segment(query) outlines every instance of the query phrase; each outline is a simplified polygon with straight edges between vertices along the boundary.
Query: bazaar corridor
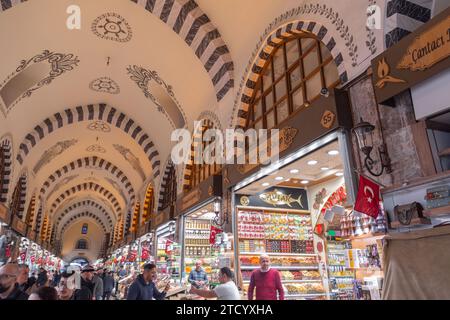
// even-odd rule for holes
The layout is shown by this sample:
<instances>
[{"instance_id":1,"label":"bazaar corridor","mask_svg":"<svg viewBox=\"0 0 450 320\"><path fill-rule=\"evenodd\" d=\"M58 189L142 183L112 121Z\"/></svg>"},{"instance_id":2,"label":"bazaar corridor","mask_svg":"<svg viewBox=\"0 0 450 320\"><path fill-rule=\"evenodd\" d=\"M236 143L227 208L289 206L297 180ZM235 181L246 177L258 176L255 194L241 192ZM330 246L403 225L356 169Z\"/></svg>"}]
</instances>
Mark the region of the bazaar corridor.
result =
<instances>
[{"instance_id":1,"label":"bazaar corridor","mask_svg":"<svg viewBox=\"0 0 450 320\"><path fill-rule=\"evenodd\" d=\"M450 300L450 89L450 0L67 0L1 0L0 9L0 300L200 300L206 304L218 300Z\"/></svg>"}]
</instances>

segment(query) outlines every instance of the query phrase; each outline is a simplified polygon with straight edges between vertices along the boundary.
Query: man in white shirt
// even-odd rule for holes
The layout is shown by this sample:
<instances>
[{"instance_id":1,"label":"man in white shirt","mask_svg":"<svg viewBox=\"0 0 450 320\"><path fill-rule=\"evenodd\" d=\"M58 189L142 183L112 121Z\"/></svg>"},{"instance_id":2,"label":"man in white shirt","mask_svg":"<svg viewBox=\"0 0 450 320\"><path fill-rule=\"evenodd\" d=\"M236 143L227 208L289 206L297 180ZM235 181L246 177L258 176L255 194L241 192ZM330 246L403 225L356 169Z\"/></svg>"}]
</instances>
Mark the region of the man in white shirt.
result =
<instances>
[{"instance_id":1,"label":"man in white shirt","mask_svg":"<svg viewBox=\"0 0 450 320\"><path fill-rule=\"evenodd\" d=\"M216 298L219 300L240 300L241 298L238 289L236 285L233 281L233 272L227 267L222 267L219 272L219 280L221 284L212 290L205 290L199 289L192 287L190 293L198 295L205 298Z\"/></svg>"}]
</instances>

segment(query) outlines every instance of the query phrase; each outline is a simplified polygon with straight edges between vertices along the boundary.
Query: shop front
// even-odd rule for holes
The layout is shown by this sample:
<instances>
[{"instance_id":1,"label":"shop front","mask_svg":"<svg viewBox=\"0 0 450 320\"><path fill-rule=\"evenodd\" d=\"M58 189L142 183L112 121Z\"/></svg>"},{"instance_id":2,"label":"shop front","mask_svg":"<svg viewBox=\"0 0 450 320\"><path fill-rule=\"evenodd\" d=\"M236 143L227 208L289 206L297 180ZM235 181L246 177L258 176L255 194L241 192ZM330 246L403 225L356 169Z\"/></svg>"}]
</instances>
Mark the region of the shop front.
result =
<instances>
[{"instance_id":1,"label":"shop front","mask_svg":"<svg viewBox=\"0 0 450 320\"><path fill-rule=\"evenodd\" d=\"M182 280L183 286L196 285L190 275L196 267L196 264L201 263L201 268L206 272L207 278L207 284L204 285L205 288L213 288L219 284L218 275L219 268L227 266L233 270L233 257L232 234L224 232L226 227L226 222L222 217L222 175L212 175L194 188L181 199L177 203L177 212L180 212L180 217L181 227L180 231L182 246Z\"/></svg>"},{"instance_id":2,"label":"shop front","mask_svg":"<svg viewBox=\"0 0 450 320\"><path fill-rule=\"evenodd\" d=\"M181 245L175 238L177 225L175 221L169 221L157 227L155 234L155 255L157 270L161 281L169 281L175 285L180 285L181 281Z\"/></svg>"},{"instance_id":3,"label":"shop front","mask_svg":"<svg viewBox=\"0 0 450 320\"><path fill-rule=\"evenodd\" d=\"M286 299L322 300L327 299L361 299L368 298L363 291L371 290L375 292L370 299L380 298L379 287L373 290L374 284L382 274L380 263L381 246L374 247L383 236L374 229L376 221L353 210L356 193L356 177L353 168L349 137L352 124L349 118L349 103L345 91L334 90L328 97L323 96L311 104L309 108L289 119L280 130L280 156L278 161L265 167L250 165L233 165L226 168L227 189L233 193L232 201L233 231L236 246L235 255L238 283L247 292L252 272L259 267L259 257L263 252L270 257L272 267L280 272ZM368 262L368 251L377 256Z\"/></svg>"}]
</instances>

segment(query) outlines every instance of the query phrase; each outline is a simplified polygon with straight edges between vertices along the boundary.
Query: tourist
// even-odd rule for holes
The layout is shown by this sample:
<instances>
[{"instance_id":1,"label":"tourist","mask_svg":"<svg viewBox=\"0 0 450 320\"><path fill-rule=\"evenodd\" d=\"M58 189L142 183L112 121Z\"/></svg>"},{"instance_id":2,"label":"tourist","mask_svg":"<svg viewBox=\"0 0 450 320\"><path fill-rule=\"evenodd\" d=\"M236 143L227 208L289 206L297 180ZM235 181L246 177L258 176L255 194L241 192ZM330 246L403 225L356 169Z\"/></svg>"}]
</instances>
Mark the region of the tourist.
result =
<instances>
[{"instance_id":1,"label":"tourist","mask_svg":"<svg viewBox=\"0 0 450 320\"><path fill-rule=\"evenodd\" d=\"M37 287L44 286L46 286L48 281L47 271L42 267L40 267L38 277L36 283Z\"/></svg>"},{"instance_id":2,"label":"tourist","mask_svg":"<svg viewBox=\"0 0 450 320\"><path fill-rule=\"evenodd\" d=\"M95 269L91 266L87 265L82 269L81 274L80 285L80 289L77 289L75 292L74 300L93 300L94 296L94 289L95 283L93 282L94 274Z\"/></svg>"},{"instance_id":3,"label":"tourist","mask_svg":"<svg viewBox=\"0 0 450 320\"><path fill-rule=\"evenodd\" d=\"M202 263L199 259L195 264L195 269L194 269L190 272L188 280L191 285L196 288L200 288L208 284L208 278L206 273L203 269L202 267Z\"/></svg>"},{"instance_id":4,"label":"tourist","mask_svg":"<svg viewBox=\"0 0 450 320\"><path fill-rule=\"evenodd\" d=\"M74 292L74 288L72 284L69 283L73 283L73 279L76 275L74 273L70 274L65 272L61 274L61 279L57 287L58 295L59 300L75 300Z\"/></svg>"},{"instance_id":5,"label":"tourist","mask_svg":"<svg viewBox=\"0 0 450 320\"><path fill-rule=\"evenodd\" d=\"M94 275L92 281L94 284L93 295L96 301L97 300L101 300L104 292L102 275L103 271L102 269L98 269Z\"/></svg>"},{"instance_id":6,"label":"tourist","mask_svg":"<svg viewBox=\"0 0 450 320\"><path fill-rule=\"evenodd\" d=\"M54 287L44 286L40 286L37 291L33 292L29 297L28 300L58 300L58 295L57 291Z\"/></svg>"},{"instance_id":7,"label":"tourist","mask_svg":"<svg viewBox=\"0 0 450 320\"><path fill-rule=\"evenodd\" d=\"M170 288L170 284L167 284L163 292L159 292L154 282L157 278L156 265L150 263L145 265L144 266L144 270L142 274L138 275L136 279L129 288L127 296L127 300L162 300L166 297L167 292Z\"/></svg>"},{"instance_id":8,"label":"tourist","mask_svg":"<svg viewBox=\"0 0 450 320\"><path fill-rule=\"evenodd\" d=\"M240 300L241 298L238 289L236 285L233 281L234 276L232 271L227 267L222 267L219 272L219 280L221 284L216 287L212 290L206 290L198 289L193 286L190 291L190 293L198 295L205 298L216 298L219 300Z\"/></svg>"},{"instance_id":9,"label":"tourist","mask_svg":"<svg viewBox=\"0 0 450 320\"><path fill-rule=\"evenodd\" d=\"M281 282L281 278L278 270L274 269L270 267L270 259L268 255L264 254L260 256L260 269L257 269L252 272L248 289L248 300L253 300L255 287L256 289L256 300L277 300L277 298L280 300L284 300L284 291ZM278 297L276 296L278 291Z\"/></svg>"},{"instance_id":10,"label":"tourist","mask_svg":"<svg viewBox=\"0 0 450 320\"><path fill-rule=\"evenodd\" d=\"M28 295L19 289L19 285L16 282L17 278L19 274L19 269L17 265L18 264L8 263L0 267L0 300L28 300Z\"/></svg>"},{"instance_id":11,"label":"tourist","mask_svg":"<svg viewBox=\"0 0 450 320\"><path fill-rule=\"evenodd\" d=\"M33 286L36 281L37 280L33 277L29 277L29 266L26 264L19 264L18 266L19 270L19 274L16 281L19 286L19 289L24 292L28 294L30 294L32 291Z\"/></svg>"},{"instance_id":12,"label":"tourist","mask_svg":"<svg viewBox=\"0 0 450 320\"><path fill-rule=\"evenodd\" d=\"M103 300L110 300L111 294L114 288L114 284L115 282L111 272L107 272L106 268L105 270L103 280Z\"/></svg>"}]
</instances>

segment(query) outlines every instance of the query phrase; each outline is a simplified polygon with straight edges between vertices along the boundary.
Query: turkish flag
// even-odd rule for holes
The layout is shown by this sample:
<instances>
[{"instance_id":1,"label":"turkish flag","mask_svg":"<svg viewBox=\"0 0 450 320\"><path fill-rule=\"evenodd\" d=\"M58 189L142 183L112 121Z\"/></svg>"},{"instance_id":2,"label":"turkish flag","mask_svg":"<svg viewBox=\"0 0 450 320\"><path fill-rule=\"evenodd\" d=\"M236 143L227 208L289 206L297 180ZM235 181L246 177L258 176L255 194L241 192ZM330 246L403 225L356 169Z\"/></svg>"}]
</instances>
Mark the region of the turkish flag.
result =
<instances>
[{"instance_id":1,"label":"turkish flag","mask_svg":"<svg viewBox=\"0 0 450 320\"><path fill-rule=\"evenodd\" d=\"M216 236L217 234L222 232L222 229L220 229L216 227L211 225L210 232L210 244L214 245L216 241Z\"/></svg>"},{"instance_id":2,"label":"turkish flag","mask_svg":"<svg viewBox=\"0 0 450 320\"><path fill-rule=\"evenodd\" d=\"M374 218L377 218L380 210L380 195L379 197L380 191L380 187L375 183L361 175L360 177L359 186L357 197L355 205L354 210L365 214Z\"/></svg>"}]
</instances>

